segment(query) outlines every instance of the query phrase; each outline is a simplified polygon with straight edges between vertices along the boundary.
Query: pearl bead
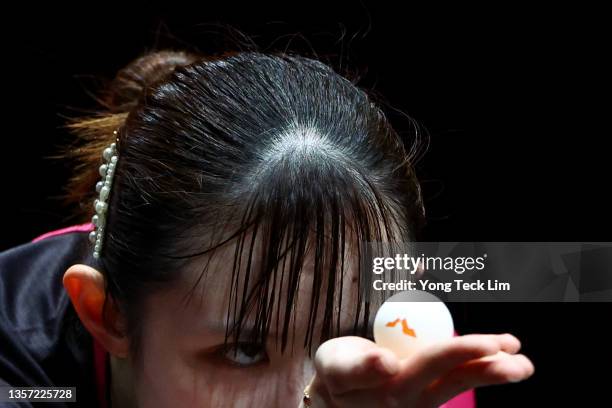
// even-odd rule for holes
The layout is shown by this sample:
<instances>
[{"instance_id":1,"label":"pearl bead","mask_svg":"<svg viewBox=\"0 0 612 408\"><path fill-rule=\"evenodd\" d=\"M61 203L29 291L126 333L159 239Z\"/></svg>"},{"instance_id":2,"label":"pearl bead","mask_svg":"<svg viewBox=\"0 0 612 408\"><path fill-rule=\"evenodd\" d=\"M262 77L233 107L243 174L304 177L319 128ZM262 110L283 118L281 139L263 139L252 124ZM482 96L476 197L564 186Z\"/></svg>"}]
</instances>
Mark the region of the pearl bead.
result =
<instances>
[{"instance_id":1,"label":"pearl bead","mask_svg":"<svg viewBox=\"0 0 612 408\"><path fill-rule=\"evenodd\" d=\"M110 192L110 188L107 186L103 186L100 192L100 200L102 201L106 201L108 197Z\"/></svg>"},{"instance_id":2,"label":"pearl bead","mask_svg":"<svg viewBox=\"0 0 612 408\"><path fill-rule=\"evenodd\" d=\"M95 209L98 214L106 212L108 205L104 202L97 200L96 200L97 202L95 206Z\"/></svg>"},{"instance_id":3,"label":"pearl bead","mask_svg":"<svg viewBox=\"0 0 612 408\"><path fill-rule=\"evenodd\" d=\"M99 195L94 202L94 207L96 214L92 217L91 222L96 226L96 230L90 232L89 239L94 245L94 250L93 254L94 258L99 258L103 242L106 219L106 213L108 210L108 203L106 202L110 196L112 181L118 160L117 151L117 143L113 143L103 151L102 156L105 163L101 164L99 168L99 173L103 180L96 182L96 191ZM113 131L114 135L117 136L117 131Z\"/></svg>"}]
</instances>

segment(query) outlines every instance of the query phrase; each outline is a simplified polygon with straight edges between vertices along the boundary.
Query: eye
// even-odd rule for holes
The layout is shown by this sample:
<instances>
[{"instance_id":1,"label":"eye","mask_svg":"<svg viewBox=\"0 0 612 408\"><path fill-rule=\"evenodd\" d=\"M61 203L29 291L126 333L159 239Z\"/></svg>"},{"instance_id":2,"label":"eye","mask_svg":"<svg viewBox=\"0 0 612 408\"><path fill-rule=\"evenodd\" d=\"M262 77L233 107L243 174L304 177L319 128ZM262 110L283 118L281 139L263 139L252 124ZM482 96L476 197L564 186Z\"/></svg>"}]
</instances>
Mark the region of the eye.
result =
<instances>
[{"instance_id":1,"label":"eye","mask_svg":"<svg viewBox=\"0 0 612 408\"><path fill-rule=\"evenodd\" d=\"M239 342L229 344L225 347L222 346L220 352L222 358L232 365L243 367L247 367L259 364L268 361L268 356L264 345L253 343Z\"/></svg>"}]
</instances>

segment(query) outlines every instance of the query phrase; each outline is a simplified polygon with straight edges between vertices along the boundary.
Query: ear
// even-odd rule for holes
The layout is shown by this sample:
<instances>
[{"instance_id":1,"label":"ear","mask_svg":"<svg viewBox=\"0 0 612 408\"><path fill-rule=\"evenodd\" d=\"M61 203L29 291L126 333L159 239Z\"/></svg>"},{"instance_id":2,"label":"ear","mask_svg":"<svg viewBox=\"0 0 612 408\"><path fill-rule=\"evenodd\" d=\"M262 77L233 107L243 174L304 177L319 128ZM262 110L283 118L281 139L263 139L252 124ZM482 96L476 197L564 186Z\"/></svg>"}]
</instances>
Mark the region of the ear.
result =
<instances>
[{"instance_id":1,"label":"ear","mask_svg":"<svg viewBox=\"0 0 612 408\"><path fill-rule=\"evenodd\" d=\"M121 358L127 358L129 350L129 340L123 331L124 320L115 306L112 302L108 303L107 319L104 319L104 307L105 293L104 276L97 269L81 264L77 264L70 267L65 273L63 279L63 284L82 323L93 337L113 356Z\"/></svg>"}]
</instances>

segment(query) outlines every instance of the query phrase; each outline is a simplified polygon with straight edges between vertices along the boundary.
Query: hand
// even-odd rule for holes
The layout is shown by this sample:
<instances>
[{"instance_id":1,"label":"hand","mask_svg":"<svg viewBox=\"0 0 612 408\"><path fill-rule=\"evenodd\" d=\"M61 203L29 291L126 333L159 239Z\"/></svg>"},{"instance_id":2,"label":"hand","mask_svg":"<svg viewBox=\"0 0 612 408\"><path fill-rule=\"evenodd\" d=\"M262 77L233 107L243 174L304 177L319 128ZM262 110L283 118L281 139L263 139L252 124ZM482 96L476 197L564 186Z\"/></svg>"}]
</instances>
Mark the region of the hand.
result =
<instances>
[{"instance_id":1,"label":"hand","mask_svg":"<svg viewBox=\"0 0 612 408\"><path fill-rule=\"evenodd\" d=\"M527 357L517 353L520 348L520 341L510 334L494 335L481 335L471 334L457 337L418 348L410 357L400 360L389 350L379 347L375 343L360 337L339 337L323 343L318 349L315 356L316 373L309 387L312 408L348 408L385 407L424 408L437 407L464 391L481 386L521 381L531 376L535 369Z\"/></svg>"}]
</instances>

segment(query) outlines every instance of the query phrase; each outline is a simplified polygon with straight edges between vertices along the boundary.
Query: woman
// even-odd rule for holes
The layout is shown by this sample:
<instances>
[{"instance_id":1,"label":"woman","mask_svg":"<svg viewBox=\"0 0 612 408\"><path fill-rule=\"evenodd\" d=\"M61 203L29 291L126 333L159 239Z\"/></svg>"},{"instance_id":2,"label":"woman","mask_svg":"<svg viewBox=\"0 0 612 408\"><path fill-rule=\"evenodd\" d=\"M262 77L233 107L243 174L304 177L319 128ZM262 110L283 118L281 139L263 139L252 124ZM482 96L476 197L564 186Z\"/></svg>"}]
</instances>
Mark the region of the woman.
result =
<instances>
[{"instance_id":1,"label":"woman","mask_svg":"<svg viewBox=\"0 0 612 408\"><path fill-rule=\"evenodd\" d=\"M93 221L0 254L5 310L19 311L4 317L1 331L10 346L0 352L0 377L8 385L77 385L77 400L85 406L140 407L436 407L452 399L448 406L472 406L471 387L524 380L534 372L530 361L518 353L520 342L512 335L467 335L427 347L403 361L366 338L375 306L364 294L359 258L365 242L404 242L415 239L424 216L419 186L411 166L410 149L392 129L381 110L359 88L320 62L299 56L245 52L206 58L182 52L163 51L145 55L121 70L104 98L106 113L70 124L84 142L73 152L80 161L68 190ZM74 311L87 334L78 337L68 324ZM65 292L57 288L62 272ZM15 265L27 258L32 265ZM97 369L96 381L88 373Z\"/></svg>"}]
</instances>

